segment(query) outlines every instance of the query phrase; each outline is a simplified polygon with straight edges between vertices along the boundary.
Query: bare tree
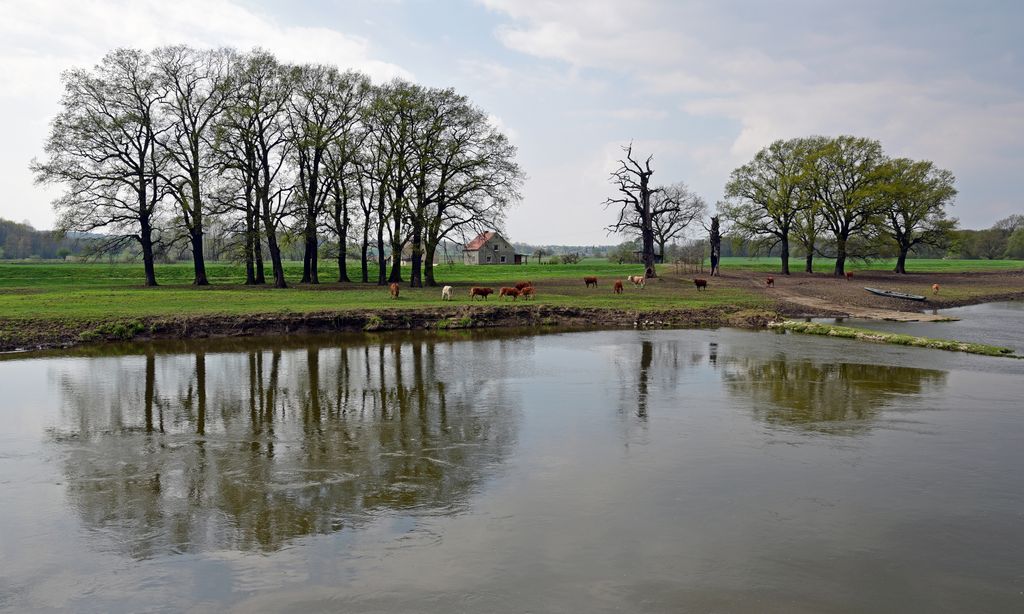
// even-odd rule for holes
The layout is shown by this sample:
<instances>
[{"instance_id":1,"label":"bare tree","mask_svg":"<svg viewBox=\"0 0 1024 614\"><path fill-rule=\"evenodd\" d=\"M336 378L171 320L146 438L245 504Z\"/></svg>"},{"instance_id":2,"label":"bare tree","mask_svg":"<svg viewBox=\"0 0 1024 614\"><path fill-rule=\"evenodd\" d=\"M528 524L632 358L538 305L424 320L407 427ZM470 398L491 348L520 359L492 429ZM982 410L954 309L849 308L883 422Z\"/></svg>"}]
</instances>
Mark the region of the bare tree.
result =
<instances>
[{"instance_id":1,"label":"bare tree","mask_svg":"<svg viewBox=\"0 0 1024 614\"><path fill-rule=\"evenodd\" d=\"M75 69L63 74L64 94L61 101L62 110L52 122L45 147L46 159L30 164L37 183L66 185L68 191L54 203L60 230L86 232L104 229L113 232L104 245L113 248L135 241L141 247L147 287L157 285L154 267L154 235L159 203L164 195L164 185L159 179L163 169L156 148L159 135L156 114L165 94L163 84L156 78L151 54L135 49L119 49L109 53L93 70Z\"/></svg>"},{"instance_id":2,"label":"bare tree","mask_svg":"<svg viewBox=\"0 0 1024 614\"><path fill-rule=\"evenodd\" d=\"M185 46L174 46L157 49L154 54L158 77L168 94L161 104L165 128L159 141L161 154L167 159L164 181L170 185L170 193L178 206L182 224L189 235L194 269L194 285L208 285L203 247L204 223L211 175L215 169L215 160L211 154L214 124L224 109L230 96L229 82L230 50L198 50Z\"/></svg>"},{"instance_id":3,"label":"bare tree","mask_svg":"<svg viewBox=\"0 0 1024 614\"><path fill-rule=\"evenodd\" d=\"M271 259L275 286L281 288L287 287L280 248L277 235L282 222L290 213L289 195L293 185L289 180L285 168L289 158L289 141L286 128L285 115L291 92L289 80L285 72L274 56L265 51L257 50L245 55L236 65L234 72L234 93L226 110L219 140L222 146L236 150L231 155L236 158L242 156L238 166L252 172L252 187L259 220L265 234Z\"/></svg>"},{"instance_id":4,"label":"bare tree","mask_svg":"<svg viewBox=\"0 0 1024 614\"><path fill-rule=\"evenodd\" d=\"M352 71L339 72L336 68L322 65L303 65L291 69L292 94L288 110L288 134L297 169L296 196L301 206L299 210L303 227L304 250L302 283L318 283L318 248L317 225L328 198L334 195L336 207L341 191L342 175L351 156L351 144L346 144L344 151L338 149L342 138L351 133L359 118L362 104L369 91L368 77Z\"/></svg>"},{"instance_id":5,"label":"bare tree","mask_svg":"<svg viewBox=\"0 0 1024 614\"><path fill-rule=\"evenodd\" d=\"M703 216L707 210L707 205L703 199L691 191L685 183L679 182L662 188L652 196L652 211L662 213L652 214L652 227L658 248L658 255L665 261L666 248L667 244L682 237L687 229L693 221ZM677 208L672 207L673 202Z\"/></svg>"},{"instance_id":6,"label":"bare tree","mask_svg":"<svg viewBox=\"0 0 1024 614\"><path fill-rule=\"evenodd\" d=\"M651 177L655 171L651 168L652 155L642 163L633 158L632 144L622 148L626 155L624 160L619 160L619 168L611 174L610 181L616 187L618 194L607 199L603 205L607 208L614 205L619 208L617 221L608 227L609 232L626 233L639 233L641 240L642 258L645 268L645 276L649 278L656 277L655 262L653 218L680 209L675 202L663 203L660 207L657 202L652 204L652 196L663 190L651 186Z\"/></svg>"}]
</instances>

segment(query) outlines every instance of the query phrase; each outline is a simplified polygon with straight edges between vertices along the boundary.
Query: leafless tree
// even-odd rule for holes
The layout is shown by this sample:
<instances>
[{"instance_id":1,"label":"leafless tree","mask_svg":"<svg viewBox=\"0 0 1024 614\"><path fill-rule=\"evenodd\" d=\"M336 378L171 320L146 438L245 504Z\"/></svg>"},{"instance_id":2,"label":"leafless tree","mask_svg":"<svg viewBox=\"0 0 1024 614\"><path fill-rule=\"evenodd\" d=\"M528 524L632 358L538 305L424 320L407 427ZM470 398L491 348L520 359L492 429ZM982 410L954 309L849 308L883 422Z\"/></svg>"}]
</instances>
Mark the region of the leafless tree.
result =
<instances>
[{"instance_id":1,"label":"leafless tree","mask_svg":"<svg viewBox=\"0 0 1024 614\"><path fill-rule=\"evenodd\" d=\"M63 74L64 93L60 112L51 124L51 130L45 146L46 160L32 162L31 168L38 183L65 185L68 189L54 204L58 214L58 230L86 232L102 229L112 231L105 245L113 249L135 241L141 248L147 286L157 285L154 267L155 228L158 218L158 205L165 194L165 185L160 181L162 160L156 151L159 129L156 120L158 108L165 95L163 84L155 75L151 54L135 49L119 49L109 53L93 70L75 69Z\"/></svg>"},{"instance_id":2,"label":"leafless tree","mask_svg":"<svg viewBox=\"0 0 1024 614\"><path fill-rule=\"evenodd\" d=\"M653 156L649 156L641 163L633 157L632 144L623 148L625 159L619 160L619 168L611 174L610 180L617 190L617 195L607 199L604 204L605 208L614 206L619 209L617 221L608 227L609 232L622 233L636 233L640 235L641 241L642 258L645 268L645 276L649 278L656 277L655 262L655 238L653 218L668 214L679 209L679 205L673 201L652 203L652 197L664 189L652 187L651 178L655 171L650 167Z\"/></svg>"}]
</instances>

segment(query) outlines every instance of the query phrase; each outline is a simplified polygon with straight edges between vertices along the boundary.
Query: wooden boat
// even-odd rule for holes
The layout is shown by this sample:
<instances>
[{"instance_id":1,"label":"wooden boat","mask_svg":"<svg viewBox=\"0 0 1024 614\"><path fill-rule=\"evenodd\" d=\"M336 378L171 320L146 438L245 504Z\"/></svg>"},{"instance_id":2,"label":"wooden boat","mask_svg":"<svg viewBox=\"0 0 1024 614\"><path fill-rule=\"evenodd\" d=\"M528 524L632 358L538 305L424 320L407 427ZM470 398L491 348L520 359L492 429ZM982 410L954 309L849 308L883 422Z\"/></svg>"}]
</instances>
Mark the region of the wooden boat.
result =
<instances>
[{"instance_id":1,"label":"wooden boat","mask_svg":"<svg viewBox=\"0 0 1024 614\"><path fill-rule=\"evenodd\" d=\"M925 301L927 297L920 295L915 295L889 290L868 287L864 287L865 290L874 294L881 296L900 299L918 301Z\"/></svg>"}]
</instances>

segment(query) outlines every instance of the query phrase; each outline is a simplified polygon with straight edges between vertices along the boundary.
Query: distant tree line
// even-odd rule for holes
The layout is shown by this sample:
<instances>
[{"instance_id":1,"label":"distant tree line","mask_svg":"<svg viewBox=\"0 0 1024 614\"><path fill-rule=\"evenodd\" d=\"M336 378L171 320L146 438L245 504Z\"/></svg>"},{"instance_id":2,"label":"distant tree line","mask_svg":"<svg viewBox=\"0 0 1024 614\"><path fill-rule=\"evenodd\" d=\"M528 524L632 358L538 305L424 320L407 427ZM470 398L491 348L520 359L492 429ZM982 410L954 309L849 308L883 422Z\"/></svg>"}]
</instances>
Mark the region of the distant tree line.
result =
<instances>
[{"instance_id":1,"label":"distant tree line","mask_svg":"<svg viewBox=\"0 0 1024 614\"><path fill-rule=\"evenodd\" d=\"M947 209L957 194L953 173L936 167L932 162L887 157L878 141L850 136L828 137L815 136L774 142L756 154L752 161L733 171L725 189L726 201L719 207L736 236L761 243L769 249L777 249L781 260L781 273L788 274L792 246L796 246L805 257L805 272L812 272L815 254L835 258L834 275L843 276L848 257L875 257L895 251L897 273L905 273L908 254L928 248L947 248L952 242L956 220L948 216Z\"/></svg>"},{"instance_id":2,"label":"distant tree line","mask_svg":"<svg viewBox=\"0 0 1024 614\"><path fill-rule=\"evenodd\" d=\"M359 256L361 282L403 282L399 254L411 247L410 285L436 285L432 267L436 251L445 239L501 225L508 207L519 199L523 174L515 159L517 150L489 120L487 114L454 90L429 88L398 79L374 86L366 75L326 65L282 63L266 51L207 50L173 45L152 50L117 49L91 69L74 69L64 73L61 110L52 122L44 158L31 163L37 181L66 188L55 204L60 232L104 232L103 249L118 251L133 243L141 253L148 285L156 285L154 263L160 254L187 247L195 269L194 284L206 285L207 235L230 238L218 247L246 264L246 284L265 284L268 257L274 286L286 287L282 260L292 245L301 245L304 283L316 284L322 247L333 242L339 281L350 281L346 254ZM378 256L376 276L368 268L373 254L394 254L391 263Z\"/></svg>"}]
</instances>

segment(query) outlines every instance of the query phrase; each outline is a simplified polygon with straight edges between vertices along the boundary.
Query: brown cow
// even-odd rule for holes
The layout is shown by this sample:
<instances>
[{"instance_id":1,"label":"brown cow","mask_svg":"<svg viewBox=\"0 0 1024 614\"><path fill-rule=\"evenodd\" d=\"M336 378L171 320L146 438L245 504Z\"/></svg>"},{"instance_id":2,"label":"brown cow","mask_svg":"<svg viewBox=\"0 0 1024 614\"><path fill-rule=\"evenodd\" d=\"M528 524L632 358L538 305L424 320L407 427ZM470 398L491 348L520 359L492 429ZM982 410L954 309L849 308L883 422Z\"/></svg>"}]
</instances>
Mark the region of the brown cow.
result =
<instances>
[{"instance_id":1,"label":"brown cow","mask_svg":"<svg viewBox=\"0 0 1024 614\"><path fill-rule=\"evenodd\" d=\"M614 284L613 289L613 293L616 294L622 294L623 290L623 285L621 281L615 281Z\"/></svg>"},{"instance_id":2,"label":"brown cow","mask_svg":"<svg viewBox=\"0 0 1024 614\"><path fill-rule=\"evenodd\" d=\"M699 279L694 279L694 283L698 291L699 290L706 290L708 286L708 283L706 279L701 279L697 278Z\"/></svg>"},{"instance_id":3,"label":"brown cow","mask_svg":"<svg viewBox=\"0 0 1024 614\"><path fill-rule=\"evenodd\" d=\"M526 286L520 291L520 295L526 300L531 298L535 298L535 288L532 286Z\"/></svg>"},{"instance_id":4,"label":"brown cow","mask_svg":"<svg viewBox=\"0 0 1024 614\"><path fill-rule=\"evenodd\" d=\"M854 275L852 271L847 271L849 272L845 272L845 277L847 281L849 281L853 279Z\"/></svg>"},{"instance_id":5,"label":"brown cow","mask_svg":"<svg viewBox=\"0 0 1024 614\"><path fill-rule=\"evenodd\" d=\"M528 281L524 281L526 282L519 282L514 285L515 289L522 291L524 288L533 286L532 282Z\"/></svg>"},{"instance_id":6,"label":"brown cow","mask_svg":"<svg viewBox=\"0 0 1024 614\"><path fill-rule=\"evenodd\" d=\"M940 291L940 287L938 283L933 283L932 288L933 295L937 295Z\"/></svg>"},{"instance_id":7,"label":"brown cow","mask_svg":"<svg viewBox=\"0 0 1024 614\"><path fill-rule=\"evenodd\" d=\"M472 287L470 290L470 297L472 301L476 296L481 296L485 301L487 296L493 293L493 289L488 287Z\"/></svg>"},{"instance_id":8,"label":"brown cow","mask_svg":"<svg viewBox=\"0 0 1024 614\"><path fill-rule=\"evenodd\" d=\"M590 287L592 285L597 288L598 278L594 276L587 276L583 278L585 283L586 287Z\"/></svg>"},{"instance_id":9,"label":"brown cow","mask_svg":"<svg viewBox=\"0 0 1024 614\"><path fill-rule=\"evenodd\" d=\"M392 299L399 299L399 292L400 288L398 283L393 282L389 286L390 294Z\"/></svg>"},{"instance_id":10,"label":"brown cow","mask_svg":"<svg viewBox=\"0 0 1024 614\"><path fill-rule=\"evenodd\" d=\"M510 296L514 301L520 295L520 291L513 287L501 287L499 294L499 300L501 297Z\"/></svg>"},{"instance_id":11,"label":"brown cow","mask_svg":"<svg viewBox=\"0 0 1024 614\"><path fill-rule=\"evenodd\" d=\"M774 277L770 276L768 276L766 280L766 283L767 287L774 287Z\"/></svg>"}]
</instances>

